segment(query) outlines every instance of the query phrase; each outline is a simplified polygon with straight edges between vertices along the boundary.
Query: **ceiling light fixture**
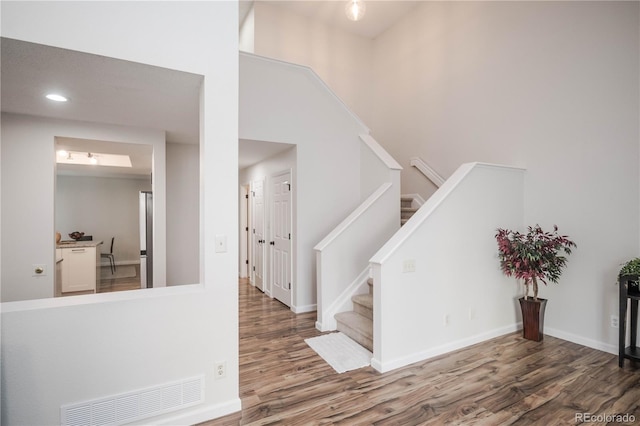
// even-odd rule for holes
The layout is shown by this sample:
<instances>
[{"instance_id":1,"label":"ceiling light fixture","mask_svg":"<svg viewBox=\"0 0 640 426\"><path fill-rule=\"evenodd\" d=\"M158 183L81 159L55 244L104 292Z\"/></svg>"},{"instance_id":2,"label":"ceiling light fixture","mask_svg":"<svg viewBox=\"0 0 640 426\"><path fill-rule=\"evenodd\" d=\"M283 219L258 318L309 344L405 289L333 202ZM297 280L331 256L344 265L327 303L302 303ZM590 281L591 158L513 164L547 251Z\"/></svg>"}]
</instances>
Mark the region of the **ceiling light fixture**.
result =
<instances>
[{"instance_id":1,"label":"ceiling light fixture","mask_svg":"<svg viewBox=\"0 0 640 426\"><path fill-rule=\"evenodd\" d=\"M59 94L51 93L46 95L46 98L53 101L60 102L67 102L68 100L68 98Z\"/></svg>"},{"instance_id":2,"label":"ceiling light fixture","mask_svg":"<svg viewBox=\"0 0 640 426\"><path fill-rule=\"evenodd\" d=\"M359 21L364 15L366 11L366 7L363 0L349 0L345 8L346 15L349 20L354 21Z\"/></svg>"},{"instance_id":3,"label":"ceiling light fixture","mask_svg":"<svg viewBox=\"0 0 640 426\"><path fill-rule=\"evenodd\" d=\"M91 153L90 152L86 154L88 158L90 163L95 165L96 163L97 165L98 161L96 157Z\"/></svg>"}]
</instances>

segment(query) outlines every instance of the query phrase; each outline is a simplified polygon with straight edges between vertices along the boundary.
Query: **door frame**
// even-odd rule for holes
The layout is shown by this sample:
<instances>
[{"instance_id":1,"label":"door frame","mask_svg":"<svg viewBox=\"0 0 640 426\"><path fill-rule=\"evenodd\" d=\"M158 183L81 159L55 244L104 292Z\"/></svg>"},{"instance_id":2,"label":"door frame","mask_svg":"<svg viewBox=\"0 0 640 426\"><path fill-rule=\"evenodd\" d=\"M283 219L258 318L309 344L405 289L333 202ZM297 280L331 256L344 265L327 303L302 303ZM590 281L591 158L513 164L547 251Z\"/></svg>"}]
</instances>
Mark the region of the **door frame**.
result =
<instances>
[{"instance_id":1,"label":"door frame","mask_svg":"<svg viewBox=\"0 0 640 426\"><path fill-rule=\"evenodd\" d=\"M240 187L240 204L239 209L240 213L239 254L239 278L251 278L250 269L251 261L250 252L251 238L250 240L251 208L251 203L249 198L250 190L250 184L242 184Z\"/></svg>"},{"instance_id":2,"label":"door frame","mask_svg":"<svg viewBox=\"0 0 640 426\"><path fill-rule=\"evenodd\" d=\"M265 278L267 275L266 261L267 250L265 250L265 244L260 245L255 242L256 237L255 226L256 215L255 200L255 194L256 184L261 183L262 189L262 202L263 206L262 211L262 225L263 239L266 234L267 212L265 208L265 203L267 198L266 189L266 177L255 179L250 182L250 194L249 192L251 219L249 226L251 230L249 237L251 241L249 261L250 269L249 275L251 284L267 294L269 293L267 280ZM262 285L258 286L256 282L256 247L259 246L262 251Z\"/></svg>"}]
</instances>

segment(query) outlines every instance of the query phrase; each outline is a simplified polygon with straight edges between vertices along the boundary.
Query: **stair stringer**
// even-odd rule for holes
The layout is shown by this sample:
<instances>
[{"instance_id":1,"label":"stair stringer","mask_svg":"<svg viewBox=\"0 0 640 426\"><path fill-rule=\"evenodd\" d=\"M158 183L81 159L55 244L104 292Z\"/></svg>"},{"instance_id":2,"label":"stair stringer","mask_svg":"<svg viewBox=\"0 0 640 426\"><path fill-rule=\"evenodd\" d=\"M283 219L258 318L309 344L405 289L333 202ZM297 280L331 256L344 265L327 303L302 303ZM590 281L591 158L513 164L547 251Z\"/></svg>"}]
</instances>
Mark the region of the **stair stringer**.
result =
<instances>
[{"instance_id":1,"label":"stair stringer","mask_svg":"<svg viewBox=\"0 0 640 426\"><path fill-rule=\"evenodd\" d=\"M323 316L323 321L316 321L316 329L322 332L337 330L337 322L335 318L336 314L353 310L353 306L352 297L359 294L365 294L369 292L367 281L370 276L370 268L368 265L343 291L326 310Z\"/></svg>"}]
</instances>

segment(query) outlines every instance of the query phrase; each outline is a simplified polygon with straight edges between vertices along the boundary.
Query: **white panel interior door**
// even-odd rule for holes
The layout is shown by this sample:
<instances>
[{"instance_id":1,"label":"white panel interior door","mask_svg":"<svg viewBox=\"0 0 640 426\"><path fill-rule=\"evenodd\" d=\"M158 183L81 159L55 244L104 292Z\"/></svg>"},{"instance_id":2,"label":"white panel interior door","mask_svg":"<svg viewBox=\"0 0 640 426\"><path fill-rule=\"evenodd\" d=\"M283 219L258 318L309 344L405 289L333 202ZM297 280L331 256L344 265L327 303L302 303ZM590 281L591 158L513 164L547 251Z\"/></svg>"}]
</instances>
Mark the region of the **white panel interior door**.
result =
<instances>
[{"instance_id":1,"label":"white panel interior door","mask_svg":"<svg viewBox=\"0 0 640 426\"><path fill-rule=\"evenodd\" d=\"M291 173L288 171L274 176L271 183L271 231L272 237L270 242L271 254L271 263L272 293L274 297L286 305L290 307L292 302L291 257L291 218L292 214L291 205Z\"/></svg>"},{"instance_id":2,"label":"white panel interior door","mask_svg":"<svg viewBox=\"0 0 640 426\"><path fill-rule=\"evenodd\" d=\"M264 180L260 180L252 182L252 210L253 214L252 235L253 265L252 269L253 283L259 289L264 292L264 249L265 245L264 226Z\"/></svg>"}]
</instances>

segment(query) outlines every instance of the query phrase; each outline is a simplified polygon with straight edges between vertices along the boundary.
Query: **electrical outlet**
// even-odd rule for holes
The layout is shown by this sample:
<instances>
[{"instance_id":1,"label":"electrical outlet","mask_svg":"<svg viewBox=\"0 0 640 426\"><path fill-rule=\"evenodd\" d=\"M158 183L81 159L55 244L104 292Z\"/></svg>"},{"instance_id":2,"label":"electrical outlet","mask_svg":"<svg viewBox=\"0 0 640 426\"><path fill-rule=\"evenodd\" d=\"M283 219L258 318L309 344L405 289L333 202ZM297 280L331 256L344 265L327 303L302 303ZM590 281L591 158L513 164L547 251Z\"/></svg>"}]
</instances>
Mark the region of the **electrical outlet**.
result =
<instances>
[{"instance_id":1,"label":"electrical outlet","mask_svg":"<svg viewBox=\"0 0 640 426\"><path fill-rule=\"evenodd\" d=\"M610 318L610 326L613 328L619 328L619 319L618 315L611 315Z\"/></svg>"},{"instance_id":2,"label":"electrical outlet","mask_svg":"<svg viewBox=\"0 0 640 426\"><path fill-rule=\"evenodd\" d=\"M225 377L226 377L226 362L223 361L215 364L215 379L221 379Z\"/></svg>"}]
</instances>

